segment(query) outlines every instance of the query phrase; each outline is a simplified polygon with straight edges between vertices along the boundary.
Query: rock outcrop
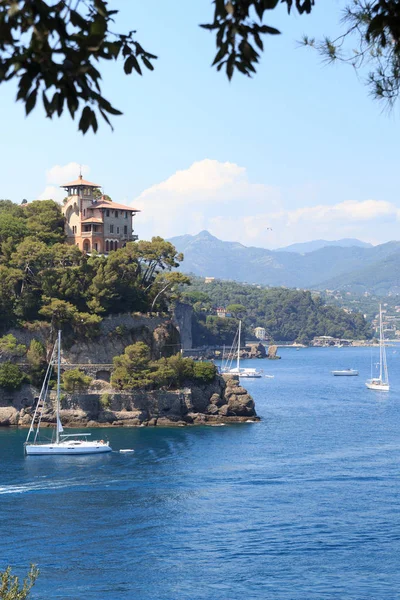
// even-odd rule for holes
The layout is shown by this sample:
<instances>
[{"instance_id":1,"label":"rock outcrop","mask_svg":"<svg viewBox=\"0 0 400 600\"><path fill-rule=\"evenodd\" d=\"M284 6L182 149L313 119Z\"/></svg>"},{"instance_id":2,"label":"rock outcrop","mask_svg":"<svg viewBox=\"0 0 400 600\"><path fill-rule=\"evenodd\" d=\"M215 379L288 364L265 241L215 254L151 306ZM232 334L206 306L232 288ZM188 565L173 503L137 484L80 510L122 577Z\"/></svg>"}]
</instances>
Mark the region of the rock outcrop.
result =
<instances>
[{"instance_id":1,"label":"rock outcrop","mask_svg":"<svg viewBox=\"0 0 400 600\"><path fill-rule=\"evenodd\" d=\"M63 394L61 405L61 418L65 427L104 427L165 426L208 425L258 420L253 399L240 384L237 376L225 375L219 376L210 384L198 385L177 390L164 390L148 391L136 390L129 393L118 392L103 381L95 381L87 393L77 395ZM0 399L0 425L6 426L15 425L22 427L29 427L32 416L32 408L37 390L28 386L15 396L11 406L10 399ZM55 421L54 403L50 401L43 413L41 426L51 426Z\"/></svg>"},{"instance_id":2,"label":"rock outcrop","mask_svg":"<svg viewBox=\"0 0 400 600\"><path fill-rule=\"evenodd\" d=\"M277 355L277 348L279 348L275 345L270 345L268 349L268 351L267 358L273 360L280 359L281 357Z\"/></svg>"}]
</instances>

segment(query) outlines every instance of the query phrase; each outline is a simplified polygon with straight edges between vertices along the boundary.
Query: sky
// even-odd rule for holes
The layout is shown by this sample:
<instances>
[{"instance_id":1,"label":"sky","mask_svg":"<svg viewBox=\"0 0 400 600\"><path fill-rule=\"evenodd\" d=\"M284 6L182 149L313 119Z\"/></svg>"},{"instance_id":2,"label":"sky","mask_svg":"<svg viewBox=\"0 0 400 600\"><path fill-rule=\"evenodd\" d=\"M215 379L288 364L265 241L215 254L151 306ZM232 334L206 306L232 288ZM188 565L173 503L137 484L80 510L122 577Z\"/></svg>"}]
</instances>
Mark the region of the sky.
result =
<instances>
[{"instance_id":1,"label":"sky","mask_svg":"<svg viewBox=\"0 0 400 600\"><path fill-rule=\"evenodd\" d=\"M377 244L400 238L399 157L399 105L390 113L372 97L351 68L343 65L325 66L314 50L299 47L297 42L304 33L319 37L337 32L344 0L317 0L312 16L287 15L283 7L271 11L264 21L282 30L281 36L265 36L265 49L256 76L251 79L236 74L231 82L210 66L216 51L213 35L197 25L212 20L211 0L134 2L130 0L116 0L111 4L120 11L114 29L120 32L135 29L142 46L159 57L153 72L146 72L143 77L123 74L122 61L102 67L104 95L125 114L113 118L114 132L103 122L97 133L82 135L67 114L60 119L47 120L40 106L26 119L23 104L15 102L15 84L1 84L0 197L16 201L51 198L61 201L65 194L59 186L78 176L80 167L86 179L102 185L104 192L117 202L131 205L141 211L136 217L135 231L141 239L193 234L205 229L222 240L237 241L249 246L275 248L320 238L331 240L353 237Z\"/></svg>"}]
</instances>

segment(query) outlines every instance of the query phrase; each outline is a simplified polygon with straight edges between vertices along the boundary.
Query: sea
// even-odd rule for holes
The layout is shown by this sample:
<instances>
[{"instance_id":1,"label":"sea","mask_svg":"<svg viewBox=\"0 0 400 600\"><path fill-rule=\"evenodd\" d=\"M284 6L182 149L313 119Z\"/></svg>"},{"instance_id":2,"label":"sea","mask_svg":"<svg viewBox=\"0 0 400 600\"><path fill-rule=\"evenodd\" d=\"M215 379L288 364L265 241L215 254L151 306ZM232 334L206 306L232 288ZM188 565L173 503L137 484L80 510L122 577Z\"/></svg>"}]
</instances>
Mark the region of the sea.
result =
<instances>
[{"instance_id":1,"label":"sea","mask_svg":"<svg viewBox=\"0 0 400 600\"><path fill-rule=\"evenodd\" d=\"M376 363L378 350L367 348L280 348L281 361L243 361L242 366L260 368L273 377L242 381L255 400L260 422L214 427L107 429L93 430L94 435L109 439L115 452L101 456L24 457L23 448L26 430L0 429L0 571L11 565L15 574L23 577L32 562L40 568L40 575L30 598L38 600L240 600L255 599L288 600L391 600L400 598L400 347L387 348L391 389L389 393L370 391L364 385ZM331 369L358 368L359 377L333 377ZM135 453L121 454L119 449L133 448Z\"/></svg>"}]
</instances>

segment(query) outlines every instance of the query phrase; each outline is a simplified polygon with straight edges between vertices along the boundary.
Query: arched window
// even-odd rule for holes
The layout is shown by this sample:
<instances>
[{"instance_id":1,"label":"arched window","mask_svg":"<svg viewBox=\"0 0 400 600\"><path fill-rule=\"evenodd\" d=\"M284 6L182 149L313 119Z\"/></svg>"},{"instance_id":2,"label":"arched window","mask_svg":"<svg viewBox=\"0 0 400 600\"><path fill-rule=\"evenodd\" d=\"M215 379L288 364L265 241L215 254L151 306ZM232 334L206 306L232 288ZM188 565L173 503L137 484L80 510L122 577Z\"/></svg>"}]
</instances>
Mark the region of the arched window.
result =
<instances>
[{"instance_id":1,"label":"arched window","mask_svg":"<svg viewBox=\"0 0 400 600\"><path fill-rule=\"evenodd\" d=\"M89 252L90 250L90 243L87 239L84 243L84 250L85 252Z\"/></svg>"},{"instance_id":2,"label":"arched window","mask_svg":"<svg viewBox=\"0 0 400 600\"><path fill-rule=\"evenodd\" d=\"M118 241L114 241L114 250L117 250L118 248Z\"/></svg>"},{"instance_id":3,"label":"arched window","mask_svg":"<svg viewBox=\"0 0 400 600\"><path fill-rule=\"evenodd\" d=\"M114 245L112 239L110 242L110 251L113 251L114 248L113 247Z\"/></svg>"},{"instance_id":4,"label":"arched window","mask_svg":"<svg viewBox=\"0 0 400 600\"><path fill-rule=\"evenodd\" d=\"M106 240L105 247L106 252L109 252L109 242L110 241Z\"/></svg>"}]
</instances>

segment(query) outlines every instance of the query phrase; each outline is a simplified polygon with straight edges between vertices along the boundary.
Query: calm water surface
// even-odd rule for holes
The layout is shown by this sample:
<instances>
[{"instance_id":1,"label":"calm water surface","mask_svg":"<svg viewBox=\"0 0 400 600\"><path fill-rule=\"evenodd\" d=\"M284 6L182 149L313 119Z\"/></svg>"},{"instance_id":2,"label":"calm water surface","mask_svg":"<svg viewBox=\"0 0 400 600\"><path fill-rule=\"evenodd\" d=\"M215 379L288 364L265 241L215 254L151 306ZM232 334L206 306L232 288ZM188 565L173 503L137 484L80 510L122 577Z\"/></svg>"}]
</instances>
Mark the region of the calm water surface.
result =
<instances>
[{"instance_id":1,"label":"calm water surface","mask_svg":"<svg viewBox=\"0 0 400 600\"><path fill-rule=\"evenodd\" d=\"M109 429L94 432L109 438L114 449L135 447L135 454L82 457L23 457L22 446L26 432L0 429L0 569L11 563L18 574L24 574L30 562L39 564L41 574L32 597L43 600L254 599L290 600L339 599L400 599L400 350L387 349L392 390L385 394L367 390L363 383L370 373L370 349L333 349L280 350L282 361L245 361L244 366L262 367L276 378L244 382L254 397L262 423L220 427L164 429ZM331 368L359 368L360 377L338 379L330 374Z\"/></svg>"}]
</instances>

